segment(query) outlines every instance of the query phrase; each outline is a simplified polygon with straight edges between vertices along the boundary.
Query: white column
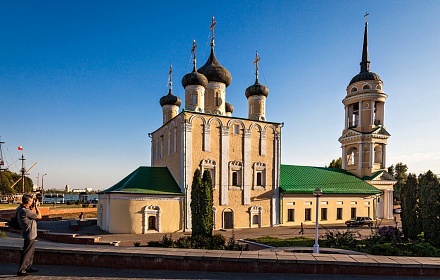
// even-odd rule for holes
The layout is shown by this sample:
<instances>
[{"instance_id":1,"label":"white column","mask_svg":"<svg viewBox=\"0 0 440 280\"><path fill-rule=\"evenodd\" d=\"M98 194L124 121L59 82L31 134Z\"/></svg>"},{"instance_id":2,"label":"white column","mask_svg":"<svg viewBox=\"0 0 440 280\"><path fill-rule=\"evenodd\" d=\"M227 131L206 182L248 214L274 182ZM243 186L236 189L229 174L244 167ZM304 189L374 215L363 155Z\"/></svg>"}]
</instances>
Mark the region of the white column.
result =
<instances>
[{"instance_id":1,"label":"white column","mask_svg":"<svg viewBox=\"0 0 440 280\"><path fill-rule=\"evenodd\" d=\"M250 204L250 194L251 176L252 178L251 169L251 165L250 161L251 161L250 157L251 153L251 131L248 129L244 129L243 134L243 141L244 145L242 151L243 149L243 168L242 172L243 176L243 182L244 186L243 191L243 204L246 205Z\"/></svg>"},{"instance_id":2,"label":"white column","mask_svg":"<svg viewBox=\"0 0 440 280\"><path fill-rule=\"evenodd\" d=\"M280 146L280 135L279 133L275 133L274 144L274 173L273 171L274 176L272 180L274 187L274 194L272 198L273 203L272 210L272 226L277 225L278 225L280 220L279 213L280 208L279 193L279 189L280 167L280 156L281 156L279 152Z\"/></svg>"},{"instance_id":3,"label":"white column","mask_svg":"<svg viewBox=\"0 0 440 280\"><path fill-rule=\"evenodd\" d=\"M363 128L362 121L362 113L363 109L362 104L362 100L360 100L359 103L359 126L361 126L361 131L363 131L362 126Z\"/></svg>"},{"instance_id":4,"label":"white column","mask_svg":"<svg viewBox=\"0 0 440 280\"><path fill-rule=\"evenodd\" d=\"M342 169L345 170L346 168L346 162L347 158L346 153L346 147L344 144L342 147Z\"/></svg>"},{"instance_id":5,"label":"white column","mask_svg":"<svg viewBox=\"0 0 440 280\"><path fill-rule=\"evenodd\" d=\"M386 166L386 146L388 145L384 144L382 146L382 165L384 169Z\"/></svg>"},{"instance_id":6,"label":"white column","mask_svg":"<svg viewBox=\"0 0 440 280\"><path fill-rule=\"evenodd\" d=\"M374 114L375 116L374 111L375 107L374 109L375 100L372 100L371 103L371 107L370 105L371 111L371 116L370 125L374 125Z\"/></svg>"},{"instance_id":7,"label":"white column","mask_svg":"<svg viewBox=\"0 0 440 280\"><path fill-rule=\"evenodd\" d=\"M186 212L186 230L191 229L191 224L192 218L190 206L191 202L191 190L192 180L193 174L191 174L192 166L192 125L186 120L182 121L181 140L181 160L182 158L181 167L181 182L180 187L182 192L185 194L186 198L185 210Z\"/></svg>"},{"instance_id":8,"label":"white column","mask_svg":"<svg viewBox=\"0 0 440 280\"><path fill-rule=\"evenodd\" d=\"M372 142L370 142L370 153L369 164L369 168L372 168L373 167L374 159L374 143Z\"/></svg>"},{"instance_id":9,"label":"white column","mask_svg":"<svg viewBox=\"0 0 440 280\"><path fill-rule=\"evenodd\" d=\"M221 154L220 173L221 171L220 180L220 205L227 205L228 203L228 189L229 185L228 180L228 156L229 134L229 130L227 126L225 127L221 126Z\"/></svg>"},{"instance_id":10,"label":"white column","mask_svg":"<svg viewBox=\"0 0 440 280\"><path fill-rule=\"evenodd\" d=\"M361 171L363 167L363 143L360 143L359 146L359 151L358 153L359 157L358 167Z\"/></svg>"},{"instance_id":11,"label":"white column","mask_svg":"<svg viewBox=\"0 0 440 280\"><path fill-rule=\"evenodd\" d=\"M348 108L345 104L344 108L345 110L345 129L349 128L348 127Z\"/></svg>"}]
</instances>

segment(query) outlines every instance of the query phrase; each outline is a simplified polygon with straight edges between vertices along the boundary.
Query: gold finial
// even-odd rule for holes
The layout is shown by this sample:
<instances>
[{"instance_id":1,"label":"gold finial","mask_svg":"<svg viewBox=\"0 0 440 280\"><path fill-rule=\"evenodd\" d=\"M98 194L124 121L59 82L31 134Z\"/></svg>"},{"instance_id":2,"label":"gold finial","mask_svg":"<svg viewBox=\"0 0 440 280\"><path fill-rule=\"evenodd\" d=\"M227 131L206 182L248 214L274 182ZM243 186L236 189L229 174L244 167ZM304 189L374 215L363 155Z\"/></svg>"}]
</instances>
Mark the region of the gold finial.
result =
<instances>
[{"instance_id":1,"label":"gold finial","mask_svg":"<svg viewBox=\"0 0 440 280\"><path fill-rule=\"evenodd\" d=\"M196 69L196 49L197 47L196 40L193 40L193 44L192 47L191 52L193 55L193 64L194 68L193 70L195 73Z\"/></svg>"},{"instance_id":2,"label":"gold finial","mask_svg":"<svg viewBox=\"0 0 440 280\"><path fill-rule=\"evenodd\" d=\"M365 24L368 24L368 18L369 14L367 11L366 14L363 16L367 19L366 20Z\"/></svg>"},{"instance_id":3,"label":"gold finial","mask_svg":"<svg viewBox=\"0 0 440 280\"><path fill-rule=\"evenodd\" d=\"M258 66L260 59L259 54L258 56L258 52L256 52L256 57L253 63L255 64L256 70L256 74L255 72L256 76L256 80L258 83L258 73L259 75L258 71L259 67Z\"/></svg>"},{"instance_id":4,"label":"gold finial","mask_svg":"<svg viewBox=\"0 0 440 280\"><path fill-rule=\"evenodd\" d=\"M169 91L170 95L172 91L172 70L173 72L172 67L172 65L170 65L169 76Z\"/></svg>"},{"instance_id":5,"label":"gold finial","mask_svg":"<svg viewBox=\"0 0 440 280\"><path fill-rule=\"evenodd\" d=\"M212 21L210 27L211 32L212 32L211 44L213 47L214 43L214 28L216 24L216 22L214 18L214 16L212 16Z\"/></svg>"}]
</instances>

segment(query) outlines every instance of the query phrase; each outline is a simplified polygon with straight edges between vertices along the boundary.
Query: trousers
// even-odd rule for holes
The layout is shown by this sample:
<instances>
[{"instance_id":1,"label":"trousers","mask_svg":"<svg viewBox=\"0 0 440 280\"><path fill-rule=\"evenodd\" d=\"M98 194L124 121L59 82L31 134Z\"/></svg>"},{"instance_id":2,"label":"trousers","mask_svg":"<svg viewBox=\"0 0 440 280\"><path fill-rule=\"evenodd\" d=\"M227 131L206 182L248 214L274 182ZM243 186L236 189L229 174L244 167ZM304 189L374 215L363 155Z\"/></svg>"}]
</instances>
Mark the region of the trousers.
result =
<instances>
[{"instance_id":1,"label":"trousers","mask_svg":"<svg viewBox=\"0 0 440 280\"><path fill-rule=\"evenodd\" d=\"M25 239L24 242L23 249L21 254L19 267L18 272L24 273L27 271L26 270L30 269L32 264L33 264L33 260L35 249L35 239Z\"/></svg>"}]
</instances>

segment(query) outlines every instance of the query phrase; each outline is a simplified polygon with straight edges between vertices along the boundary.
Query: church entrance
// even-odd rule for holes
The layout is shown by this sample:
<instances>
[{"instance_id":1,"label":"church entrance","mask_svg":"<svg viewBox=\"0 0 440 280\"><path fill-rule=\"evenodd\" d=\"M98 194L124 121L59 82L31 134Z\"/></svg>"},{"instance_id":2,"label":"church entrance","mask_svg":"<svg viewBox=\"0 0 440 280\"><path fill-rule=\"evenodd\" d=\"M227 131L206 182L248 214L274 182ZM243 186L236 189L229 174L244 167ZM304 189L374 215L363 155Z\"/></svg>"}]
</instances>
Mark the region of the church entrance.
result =
<instances>
[{"instance_id":1,"label":"church entrance","mask_svg":"<svg viewBox=\"0 0 440 280\"><path fill-rule=\"evenodd\" d=\"M229 212L224 212L224 229L233 229L233 212L231 211L227 211Z\"/></svg>"}]
</instances>

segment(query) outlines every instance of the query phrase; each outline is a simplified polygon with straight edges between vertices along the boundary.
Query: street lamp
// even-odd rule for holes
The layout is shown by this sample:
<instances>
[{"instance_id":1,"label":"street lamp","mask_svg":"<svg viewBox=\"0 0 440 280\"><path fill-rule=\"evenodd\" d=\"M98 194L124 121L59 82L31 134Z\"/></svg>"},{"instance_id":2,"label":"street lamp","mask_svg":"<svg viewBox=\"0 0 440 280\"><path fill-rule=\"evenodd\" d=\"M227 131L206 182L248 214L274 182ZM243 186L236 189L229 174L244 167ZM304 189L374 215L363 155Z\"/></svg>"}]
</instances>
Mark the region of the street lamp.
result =
<instances>
[{"instance_id":1,"label":"street lamp","mask_svg":"<svg viewBox=\"0 0 440 280\"><path fill-rule=\"evenodd\" d=\"M43 197L42 203L44 204L44 176L48 175L47 174L43 174L42 176L41 183L42 181L41 189L41 193Z\"/></svg>"},{"instance_id":2,"label":"street lamp","mask_svg":"<svg viewBox=\"0 0 440 280\"><path fill-rule=\"evenodd\" d=\"M322 194L322 190L318 188L316 188L313 192L313 194L316 198L316 216L315 235L315 243L313 247L313 253L319 254L318 234L318 220L319 202L319 198Z\"/></svg>"}]
</instances>

